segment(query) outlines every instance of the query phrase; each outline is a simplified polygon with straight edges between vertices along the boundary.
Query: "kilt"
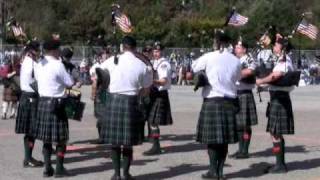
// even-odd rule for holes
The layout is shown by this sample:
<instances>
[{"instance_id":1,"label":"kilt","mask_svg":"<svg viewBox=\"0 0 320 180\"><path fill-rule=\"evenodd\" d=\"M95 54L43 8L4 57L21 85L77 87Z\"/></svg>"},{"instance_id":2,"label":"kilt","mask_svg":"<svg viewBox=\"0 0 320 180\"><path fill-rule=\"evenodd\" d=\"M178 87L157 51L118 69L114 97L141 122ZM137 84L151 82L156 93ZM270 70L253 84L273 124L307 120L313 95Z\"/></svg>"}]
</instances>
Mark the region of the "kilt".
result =
<instances>
[{"instance_id":1,"label":"kilt","mask_svg":"<svg viewBox=\"0 0 320 180\"><path fill-rule=\"evenodd\" d=\"M37 118L36 120L37 111L38 97L36 93L26 92L22 92L19 102L19 106L18 107L16 121L15 132L18 134L23 134L32 135L32 129L34 128Z\"/></svg>"},{"instance_id":2,"label":"kilt","mask_svg":"<svg viewBox=\"0 0 320 180\"><path fill-rule=\"evenodd\" d=\"M3 100L3 101L12 102L16 102L18 101L21 94L19 79L19 76L15 76L9 79L8 78L4 80Z\"/></svg>"},{"instance_id":3,"label":"kilt","mask_svg":"<svg viewBox=\"0 0 320 180\"><path fill-rule=\"evenodd\" d=\"M231 99L228 99L220 97L216 97L214 98L205 98L202 105L198 122L197 129L196 137L196 141L205 144L226 144L237 143L238 139L236 131L236 115L238 108L236 107L235 100Z\"/></svg>"},{"instance_id":4,"label":"kilt","mask_svg":"<svg viewBox=\"0 0 320 180\"><path fill-rule=\"evenodd\" d=\"M170 102L167 89L163 91L159 91L154 94L156 95L151 96L151 104L152 104L148 117L148 122L149 122L151 126L161 126L172 125L173 123L171 112Z\"/></svg>"},{"instance_id":5,"label":"kilt","mask_svg":"<svg viewBox=\"0 0 320 180\"><path fill-rule=\"evenodd\" d=\"M239 107L239 111L236 116L236 122L237 130L246 130L251 127L250 126L259 124L258 123L258 120L257 115L256 106L252 90L245 90L241 91L238 91Z\"/></svg>"},{"instance_id":6,"label":"kilt","mask_svg":"<svg viewBox=\"0 0 320 180\"><path fill-rule=\"evenodd\" d=\"M131 146L135 145L142 144L143 140L143 129L144 123L142 115L138 103L138 96L134 96L115 94L108 94L106 104L106 109L104 118L101 119L101 139L104 143L108 144L117 145Z\"/></svg>"},{"instance_id":7,"label":"kilt","mask_svg":"<svg viewBox=\"0 0 320 180\"><path fill-rule=\"evenodd\" d=\"M267 127L266 131L269 132L274 135L290 134L294 134L294 119L293 114L292 105L290 97L289 92L277 91L270 91L270 99L271 99L267 109L267 113L268 120Z\"/></svg>"},{"instance_id":8,"label":"kilt","mask_svg":"<svg viewBox=\"0 0 320 180\"><path fill-rule=\"evenodd\" d=\"M20 95L13 89L13 88L9 86L10 87L5 87L3 91L3 101L12 102L17 102L19 98L18 96Z\"/></svg>"},{"instance_id":9,"label":"kilt","mask_svg":"<svg viewBox=\"0 0 320 180\"><path fill-rule=\"evenodd\" d=\"M64 99L62 98L58 98L40 97L38 104L38 109L36 125L34 130L34 134L35 138L43 141L49 143L65 143L68 141L69 137L68 119L65 110Z\"/></svg>"},{"instance_id":10,"label":"kilt","mask_svg":"<svg viewBox=\"0 0 320 180\"><path fill-rule=\"evenodd\" d=\"M97 98L99 98L94 101L94 116L96 117L97 121L97 122L96 126L99 127L101 126L101 119L104 117L106 109L106 94L107 92L103 90L100 90L96 93L98 94Z\"/></svg>"}]
</instances>

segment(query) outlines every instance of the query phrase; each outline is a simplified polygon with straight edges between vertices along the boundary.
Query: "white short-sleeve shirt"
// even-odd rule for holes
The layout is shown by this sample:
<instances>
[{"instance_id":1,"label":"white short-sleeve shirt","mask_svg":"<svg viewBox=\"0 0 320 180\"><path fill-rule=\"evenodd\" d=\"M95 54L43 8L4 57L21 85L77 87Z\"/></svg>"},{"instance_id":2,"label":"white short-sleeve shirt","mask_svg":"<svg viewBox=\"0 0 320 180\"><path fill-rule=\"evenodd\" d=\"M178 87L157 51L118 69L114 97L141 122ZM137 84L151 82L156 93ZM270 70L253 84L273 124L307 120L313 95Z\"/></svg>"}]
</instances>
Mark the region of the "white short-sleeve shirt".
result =
<instances>
[{"instance_id":1,"label":"white short-sleeve shirt","mask_svg":"<svg viewBox=\"0 0 320 180\"><path fill-rule=\"evenodd\" d=\"M225 49L223 52L217 51L207 53L203 55L193 62L192 67L194 72L196 73L202 70L205 70L210 85L203 87L202 92L202 96L205 98L220 97L224 97L235 98L237 95L237 90L236 83L241 77L241 64L239 59Z\"/></svg>"},{"instance_id":2,"label":"white short-sleeve shirt","mask_svg":"<svg viewBox=\"0 0 320 180\"><path fill-rule=\"evenodd\" d=\"M99 66L103 69L107 69L110 74L110 83L108 91L111 93L114 93L128 95L138 95L141 88L147 88L152 81L147 79L147 72L148 72L146 64L145 64L132 53L127 51L120 55L118 60L118 64L114 64L114 57L111 57Z\"/></svg>"},{"instance_id":3,"label":"white short-sleeve shirt","mask_svg":"<svg viewBox=\"0 0 320 180\"><path fill-rule=\"evenodd\" d=\"M257 62L252 58L247 55L240 57L240 62L243 70L244 69L249 69L254 71L255 69L256 71L257 66ZM239 81L235 84L237 84L237 89L240 90L252 90L255 86L255 84L251 84L245 83L241 81Z\"/></svg>"},{"instance_id":4,"label":"white short-sleeve shirt","mask_svg":"<svg viewBox=\"0 0 320 180\"><path fill-rule=\"evenodd\" d=\"M25 56L22 62L20 72L20 86L22 91L29 92L34 92L34 90L29 85L35 81L34 77L32 77L32 73L34 68L36 68L37 63L30 57L29 56Z\"/></svg>"},{"instance_id":5,"label":"white short-sleeve shirt","mask_svg":"<svg viewBox=\"0 0 320 180\"><path fill-rule=\"evenodd\" d=\"M273 69L273 72L281 72L285 74L286 73L290 71L294 71L294 68L291 60L289 56L286 56L286 61L282 62L284 61L278 61ZM294 86L290 86L284 87L275 86L271 85L269 89L271 91L284 91L289 92L293 90L294 88Z\"/></svg>"},{"instance_id":6,"label":"white short-sleeve shirt","mask_svg":"<svg viewBox=\"0 0 320 180\"><path fill-rule=\"evenodd\" d=\"M100 65L100 63L96 62L98 63L92 64L94 65L90 68L89 73L92 78L96 76L96 71L95 73L96 67L97 69Z\"/></svg>"},{"instance_id":7,"label":"white short-sleeve shirt","mask_svg":"<svg viewBox=\"0 0 320 180\"><path fill-rule=\"evenodd\" d=\"M71 87L74 83L71 77L67 72L61 60L55 58L55 57L46 55L43 59L39 60L41 61L37 64L35 71L35 77L37 81L38 85L38 91L40 96L43 97L64 97L65 94L64 91L66 87Z\"/></svg>"},{"instance_id":8,"label":"white short-sleeve shirt","mask_svg":"<svg viewBox=\"0 0 320 180\"><path fill-rule=\"evenodd\" d=\"M153 67L156 72L155 75L155 79L159 80L162 79L167 79L167 83L163 86L157 86L157 87L159 91L166 90L170 89L171 85L171 65L167 59L165 58L159 58L161 59L151 61L153 62Z\"/></svg>"}]
</instances>

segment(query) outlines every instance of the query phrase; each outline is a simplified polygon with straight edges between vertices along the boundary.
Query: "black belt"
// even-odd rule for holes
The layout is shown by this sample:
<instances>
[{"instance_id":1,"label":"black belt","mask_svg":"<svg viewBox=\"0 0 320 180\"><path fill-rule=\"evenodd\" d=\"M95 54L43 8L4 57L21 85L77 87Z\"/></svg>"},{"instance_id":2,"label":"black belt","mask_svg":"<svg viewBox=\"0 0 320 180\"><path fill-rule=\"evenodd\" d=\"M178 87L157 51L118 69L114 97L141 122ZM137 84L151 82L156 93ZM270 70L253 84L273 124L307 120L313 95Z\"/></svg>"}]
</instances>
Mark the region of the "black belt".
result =
<instances>
[{"instance_id":1,"label":"black belt","mask_svg":"<svg viewBox=\"0 0 320 180\"><path fill-rule=\"evenodd\" d=\"M50 97L42 96L41 95L40 100L63 100L67 98L61 97Z\"/></svg>"},{"instance_id":2,"label":"black belt","mask_svg":"<svg viewBox=\"0 0 320 180\"><path fill-rule=\"evenodd\" d=\"M213 97L211 98L204 98L204 102L223 102L228 101L233 102L237 99L236 98L222 97Z\"/></svg>"},{"instance_id":3,"label":"black belt","mask_svg":"<svg viewBox=\"0 0 320 180\"><path fill-rule=\"evenodd\" d=\"M111 96L116 97L125 98L134 99L138 99L138 96L136 95L129 95L114 93L110 93Z\"/></svg>"},{"instance_id":4,"label":"black belt","mask_svg":"<svg viewBox=\"0 0 320 180\"><path fill-rule=\"evenodd\" d=\"M252 90L238 90L237 93L238 95L245 94L251 94L252 92Z\"/></svg>"},{"instance_id":5,"label":"black belt","mask_svg":"<svg viewBox=\"0 0 320 180\"><path fill-rule=\"evenodd\" d=\"M25 96L34 98L37 97L37 93L33 92L22 91L21 95L24 95Z\"/></svg>"},{"instance_id":6,"label":"black belt","mask_svg":"<svg viewBox=\"0 0 320 180\"><path fill-rule=\"evenodd\" d=\"M290 98L289 92L283 91L270 91L270 95L271 99L287 98L291 99Z\"/></svg>"}]
</instances>

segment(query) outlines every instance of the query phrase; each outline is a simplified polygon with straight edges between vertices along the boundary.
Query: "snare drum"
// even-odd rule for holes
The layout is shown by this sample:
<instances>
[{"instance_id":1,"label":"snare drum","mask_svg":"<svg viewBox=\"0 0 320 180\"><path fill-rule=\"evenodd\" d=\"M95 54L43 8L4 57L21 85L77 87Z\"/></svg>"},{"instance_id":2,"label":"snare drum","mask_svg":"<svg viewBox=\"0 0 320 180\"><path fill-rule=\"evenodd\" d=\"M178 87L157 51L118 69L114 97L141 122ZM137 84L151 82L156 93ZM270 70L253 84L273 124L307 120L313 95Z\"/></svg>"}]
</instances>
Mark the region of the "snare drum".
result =
<instances>
[{"instance_id":1,"label":"snare drum","mask_svg":"<svg viewBox=\"0 0 320 180\"><path fill-rule=\"evenodd\" d=\"M76 90L71 89L66 91L67 97L65 100L65 111L67 115L68 119L76 120L77 121L81 121L81 119L82 119L85 107L85 103L83 102L81 102L81 92Z\"/></svg>"}]
</instances>

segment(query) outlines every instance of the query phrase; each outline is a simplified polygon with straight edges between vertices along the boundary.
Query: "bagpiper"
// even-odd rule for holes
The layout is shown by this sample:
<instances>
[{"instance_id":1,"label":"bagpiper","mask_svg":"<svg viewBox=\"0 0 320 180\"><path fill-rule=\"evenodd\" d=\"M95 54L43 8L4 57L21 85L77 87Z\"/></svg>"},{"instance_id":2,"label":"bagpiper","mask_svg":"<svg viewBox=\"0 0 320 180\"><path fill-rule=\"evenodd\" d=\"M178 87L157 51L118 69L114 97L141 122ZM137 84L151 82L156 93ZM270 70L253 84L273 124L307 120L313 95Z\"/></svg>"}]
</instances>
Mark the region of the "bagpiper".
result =
<instances>
[{"instance_id":1,"label":"bagpiper","mask_svg":"<svg viewBox=\"0 0 320 180\"><path fill-rule=\"evenodd\" d=\"M35 82L34 75L34 69L37 63L40 53L40 43L36 41L30 41L26 46L24 50L24 55L21 66L20 73L20 86L22 93L19 102L16 120L15 132L18 134L25 134L24 139L24 156L23 167L38 167L43 166L43 162L37 160L32 157L32 152L34 147L35 141L33 134L33 132L37 118L38 95L35 91L30 85Z\"/></svg>"},{"instance_id":2,"label":"bagpiper","mask_svg":"<svg viewBox=\"0 0 320 180\"><path fill-rule=\"evenodd\" d=\"M294 134L294 119L291 100L290 93L294 88L293 84L286 82L282 82L287 85L281 85L279 82L287 75L294 71L294 67L290 58L286 53L286 47L287 41L283 38L279 38L275 43L273 47L273 52L276 58L276 63L271 74L264 78L256 80L256 84L259 86L266 84L270 85L269 89L270 95L270 101L267 108L267 113L266 113L268 120L266 131L270 133L273 142L273 146L272 151L276 158L276 164L272 167L267 169L267 173L283 173L287 172L287 167L285 161L285 141L283 135L289 135Z\"/></svg>"},{"instance_id":3,"label":"bagpiper","mask_svg":"<svg viewBox=\"0 0 320 180\"><path fill-rule=\"evenodd\" d=\"M101 136L101 122L104 117L106 98L107 88L103 87L98 83L97 78L96 69L100 67L100 65L108 59L110 58L111 54L110 49L104 49L98 54L97 61L90 69L90 73L92 84L91 98L94 102L94 116L96 117L97 121L96 125L98 132L99 137L97 143L100 144L102 143Z\"/></svg>"},{"instance_id":4,"label":"bagpiper","mask_svg":"<svg viewBox=\"0 0 320 180\"><path fill-rule=\"evenodd\" d=\"M149 113L148 119L151 129L150 137L153 143L152 148L142 154L147 155L156 155L161 153L161 148L159 140L160 136L160 130L159 126L166 126L174 124L172 118L168 89L169 90L171 86L171 66L169 61L163 56L162 52L164 48L159 42L156 42L153 51L153 68L155 72L154 74L153 87L151 87L150 97L151 99L151 109Z\"/></svg>"},{"instance_id":5,"label":"bagpiper","mask_svg":"<svg viewBox=\"0 0 320 180\"><path fill-rule=\"evenodd\" d=\"M226 48L231 38L221 31L217 31L216 35L216 39L218 50L206 53L193 62L192 67L194 72L197 73L203 70L208 79L208 83L202 90L203 103L201 109L198 122L196 136L196 141L207 145L209 160L209 171L201 176L204 179L224 179L223 170L228 151L228 144L236 143L238 142L238 138L236 130L236 114L238 110L237 93L236 81L240 80L241 66L239 59L229 52Z\"/></svg>"},{"instance_id":6,"label":"bagpiper","mask_svg":"<svg viewBox=\"0 0 320 180\"><path fill-rule=\"evenodd\" d=\"M108 90L105 115L101 123L101 138L104 144L111 144L111 156L113 167L115 172L111 179L114 180L118 180L122 179L120 171L122 163L123 171L124 180L129 180L133 179L129 171L133 157L133 146L142 144L143 140L142 136L144 123L143 120L142 113L139 107L139 97L140 91L144 88L148 88L152 82L147 77L147 72L148 72L146 64L135 56L136 46L136 40L130 36L125 36L122 41L124 54L119 55L118 59L106 60L102 65L102 69L108 69L110 76L110 82ZM121 164L121 155L123 160Z\"/></svg>"},{"instance_id":7,"label":"bagpiper","mask_svg":"<svg viewBox=\"0 0 320 180\"><path fill-rule=\"evenodd\" d=\"M242 41L238 41L234 49L234 53L239 59L241 63L241 79L237 83L237 93L239 101L239 106L240 110L237 114L237 119L236 123L237 131L239 142L239 148L237 152L230 156L238 159L242 159L249 158L249 147L251 139L252 134L252 130L251 126L258 124L258 120L257 115L256 106L252 90L255 86L255 72L257 65L256 61L247 53L248 45Z\"/></svg>"},{"instance_id":8,"label":"bagpiper","mask_svg":"<svg viewBox=\"0 0 320 180\"><path fill-rule=\"evenodd\" d=\"M60 40L51 38L53 39L46 40L43 45L44 52L44 56L38 63L35 69L35 76L38 87L39 98L37 118L34 135L35 135L36 139L43 141L43 152L45 168L44 167L43 177L49 177L55 175L55 177L64 177L70 175L64 166L64 160L66 149L66 144L69 138L69 129L68 120L65 109L65 89L73 86L74 82L63 64L61 59L59 47L60 47ZM51 161L51 156L53 152L52 145L56 144L56 170L53 169Z\"/></svg>"}]
</instances>

